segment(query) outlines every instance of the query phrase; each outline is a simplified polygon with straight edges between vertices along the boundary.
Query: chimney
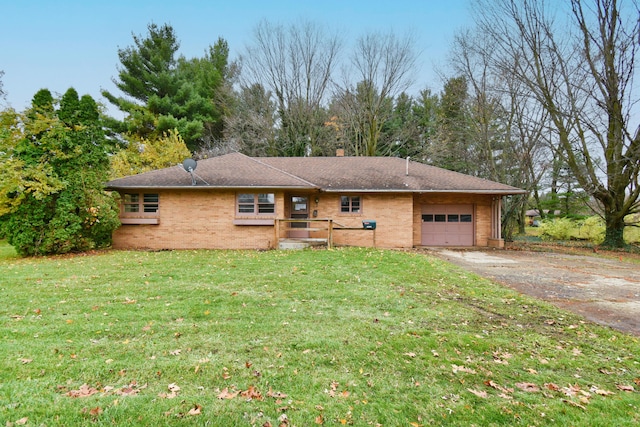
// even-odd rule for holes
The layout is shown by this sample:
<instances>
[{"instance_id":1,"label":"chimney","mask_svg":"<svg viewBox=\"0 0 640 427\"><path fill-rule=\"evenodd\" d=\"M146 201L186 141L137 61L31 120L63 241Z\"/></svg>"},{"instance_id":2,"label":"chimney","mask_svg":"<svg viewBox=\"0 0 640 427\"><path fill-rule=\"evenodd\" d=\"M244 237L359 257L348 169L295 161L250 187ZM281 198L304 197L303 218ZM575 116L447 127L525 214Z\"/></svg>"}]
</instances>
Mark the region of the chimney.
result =
<instances>
[{"instance_id":1,"label":"chimney","mask_svg":"<svg viewBox=\"0 0 640 427\"><path fill-rule=\"evenodd\" d=\"M344 157L345 153L343 148L338 148L336 151L336 157Z\"/></svg>"}]
</instances>

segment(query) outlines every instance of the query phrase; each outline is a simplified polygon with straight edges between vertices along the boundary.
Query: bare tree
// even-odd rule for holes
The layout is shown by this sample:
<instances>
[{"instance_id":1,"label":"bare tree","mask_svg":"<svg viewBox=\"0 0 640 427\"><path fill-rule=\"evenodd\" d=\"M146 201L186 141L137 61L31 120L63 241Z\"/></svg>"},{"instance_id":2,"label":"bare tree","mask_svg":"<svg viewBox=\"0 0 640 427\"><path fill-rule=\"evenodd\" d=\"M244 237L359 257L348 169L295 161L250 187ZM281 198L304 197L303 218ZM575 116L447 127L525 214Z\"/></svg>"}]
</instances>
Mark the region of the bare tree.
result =
<instances>
[{"instance_id":1,"label":"bare tree","mask_svg":"<svg viewBox=\"0 0 640 427\"><path fill-rule=\"evenodd\" d=\"M233 113L225 119L225 139L234 143L238 151L250 156L274 156L278 154L277 141L275 132L276 108L270 93L259 84L255 84L249 87L242 87L236 99L236 104Z\"/></svg>"},{"instance_id":2,"label":"bare tree","mask_svg":"<svg viewBox=\"0 0 640 427\"><path fill-rule=\"evenodd\" d=\"M378 154L378 144L382 128L385 122L391 115L394 97L407 90L412 83L412 74L416 61L416 55L413 38L408 35L403 39L391 33L370 33L357 39L351 62L350 75L356 76L357 81L347 81L337 97L343 103L342 108L348 119L343 128L352 130L355 134L351 136L354 146L354 154L373 156Z\"/></svg>"},{"instance_id":3,"label":"bare tree","mask_svg":"<svg viewBox=\"0 0 640 427\"><path fill-rule=\"evenodd\" d=\"M0 99L4 98L5 94L5 93L3 89L3 84L1 78L3 77L4 73L4 71L2 70L0 70Z\"/></svg>"},{"instance_id":4,"label":"bare tree","mask_svg":"<svg viewBox=\"0 0 640 427\"><path fill-rule=\"evenodd\" d=\"M242 58L245 87L258 83L273 94L276 105L279 122L279 147L282 155L300 156L307 154L316 154L320 150L323 124L327 116L323 110L328 88L331 81L341 44L337 35L330 34L319 26L309 22L285 27L263 21L254 29L254 43L247 50L246 55Z\"/></svg>"},{"instance_id":5,"label":"bare tree","mask_svg":"<svg viewBox=\"0 0 640 427\"><path fill-rule=\"evenodd\" d=\"M480 30L495 41L492 65L521 82L530 91L532 100L540 104L548 114L558 149L582 188L598 202L606 224L605 246L619 247L624 245L623 233L626 216L640 211L638 177L640 170L640 127L631 123L634 118L632 111L638 100L633 78L637 72L636 55L639 48L640 24L638 3L621 0L568 0L560 5L567 14L567 18L556 20L549 5L541 0L477 0L475 14ZM553 10L558 10L559 2L553 1Z\"/></svg>"}]
</instances>

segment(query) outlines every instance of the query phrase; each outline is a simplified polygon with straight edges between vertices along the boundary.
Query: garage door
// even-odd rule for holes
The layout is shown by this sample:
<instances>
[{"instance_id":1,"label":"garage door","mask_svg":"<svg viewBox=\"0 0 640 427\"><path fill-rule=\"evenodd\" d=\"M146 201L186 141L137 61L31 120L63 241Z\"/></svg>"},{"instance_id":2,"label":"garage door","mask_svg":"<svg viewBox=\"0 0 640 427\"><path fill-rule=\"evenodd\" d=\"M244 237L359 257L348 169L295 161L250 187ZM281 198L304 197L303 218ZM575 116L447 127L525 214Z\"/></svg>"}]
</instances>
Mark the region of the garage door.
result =
<instances>
[{"instance_id":1,"label":"garage door","mask_svg":"<svg viewBox=\"0 0 640 427\"><path fill-rule=\"evenodd\" d=\"M422 210L422 227L421 244L424 246L473 246L474 242L474 230L473 205L423 205Z\"/></svg>"}]
</instances>

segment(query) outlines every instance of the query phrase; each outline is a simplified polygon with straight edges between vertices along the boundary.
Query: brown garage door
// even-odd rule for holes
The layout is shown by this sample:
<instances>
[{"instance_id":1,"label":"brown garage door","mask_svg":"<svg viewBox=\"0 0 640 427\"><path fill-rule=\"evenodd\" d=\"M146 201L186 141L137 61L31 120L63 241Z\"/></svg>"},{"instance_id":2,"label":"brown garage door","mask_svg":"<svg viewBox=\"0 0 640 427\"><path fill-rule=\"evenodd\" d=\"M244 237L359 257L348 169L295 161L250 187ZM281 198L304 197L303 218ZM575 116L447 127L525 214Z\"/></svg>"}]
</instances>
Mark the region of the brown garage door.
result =
<instances>
[{"instance_id":1,"label":"brown garage door","mask_svg":"<svg viewBox=\"0 0 640 427\"><path fill-rule=\"evenodd\" d=\"M474 230L473 205L423 205L422 210L422 227L421 244L424 246L473 246L474 242Z\"/></svg>"}]
</instances>

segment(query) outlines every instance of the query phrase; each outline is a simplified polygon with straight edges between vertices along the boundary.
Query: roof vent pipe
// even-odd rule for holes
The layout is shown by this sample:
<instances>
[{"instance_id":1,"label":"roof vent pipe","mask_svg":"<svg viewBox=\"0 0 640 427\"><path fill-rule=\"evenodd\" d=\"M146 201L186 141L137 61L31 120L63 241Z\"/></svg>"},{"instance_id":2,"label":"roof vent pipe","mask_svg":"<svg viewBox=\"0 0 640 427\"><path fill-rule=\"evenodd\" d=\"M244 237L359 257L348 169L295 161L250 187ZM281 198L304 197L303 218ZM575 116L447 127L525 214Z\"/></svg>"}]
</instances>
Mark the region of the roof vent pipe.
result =
<instances>
[{"instance_id":1,"label":"roof vent pipe","mask_svg":"<svg viewBox=\"0 0 640 427\"><path fill-rule=\"evenodd\" d=\"M409 163L410 157L409 155L406 159L406 176L410 175L409 174Z\"/></svg>"}]
</instances>

